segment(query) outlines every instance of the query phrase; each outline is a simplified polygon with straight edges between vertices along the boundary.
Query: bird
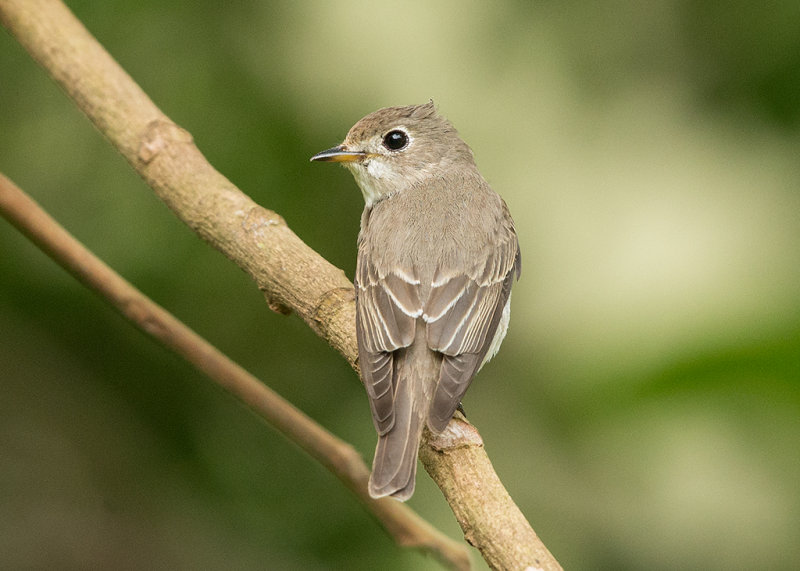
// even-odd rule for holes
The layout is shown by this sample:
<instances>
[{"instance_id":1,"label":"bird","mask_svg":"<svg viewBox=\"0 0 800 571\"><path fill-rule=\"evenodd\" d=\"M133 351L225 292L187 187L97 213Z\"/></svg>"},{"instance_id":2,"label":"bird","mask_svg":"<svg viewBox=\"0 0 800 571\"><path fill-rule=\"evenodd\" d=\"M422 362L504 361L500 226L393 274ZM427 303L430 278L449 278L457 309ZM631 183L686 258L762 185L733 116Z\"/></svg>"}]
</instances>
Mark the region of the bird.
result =
<instances>
[{"instance_id":1,"label":"bird","mask_svg":"<svg viewBox=\"0 0 800 571\"><path fill-rule=\"evenodd\" d=\"M359 233L355 288L358 361L378 439L367 490L372 498L390 496L403 502L412 496L415 486L418 448L425 427L437 435L447 427L477 371L497 352L508 330L512 282L521 274L521 254L515 227L507 205L479 173L472 151L430 99L426 104L382 108L361 118L350 130L341 144L314 155L310 160L340 163L351 171L366 200Z\"/></svg>"}]
</instances>

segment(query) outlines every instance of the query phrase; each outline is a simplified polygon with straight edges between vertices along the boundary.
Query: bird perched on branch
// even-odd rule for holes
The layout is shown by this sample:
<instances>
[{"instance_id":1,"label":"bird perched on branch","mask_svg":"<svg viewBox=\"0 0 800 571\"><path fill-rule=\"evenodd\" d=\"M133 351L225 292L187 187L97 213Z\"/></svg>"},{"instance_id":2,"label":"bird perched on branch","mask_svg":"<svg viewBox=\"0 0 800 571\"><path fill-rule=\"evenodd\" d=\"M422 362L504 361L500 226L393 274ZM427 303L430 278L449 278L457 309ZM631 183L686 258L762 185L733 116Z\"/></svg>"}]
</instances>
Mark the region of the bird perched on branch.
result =
<instances>
[{"instance_id":1,"label":"bird perched on branch","mask_svg":"<svg viewBox=\"0 0 800 571\"><path fill-rule=\"evenodd\" d=\"M374 497L392 496L402 501L408 499L414 492L417 454L424 426L437 434L447 426L475 374L498 350L508 328L512 282L521 270L520 251L514 225L505 202L491 189L476 167L472 151L449 122L437 113L432 101L427 104L379 109L357 122L340 145L314 155L312 161L340 162L352 172L366 200L358 241L358 256L355 283L359 363L378 437L368 491Z\"/></svg>"}]
</instances>

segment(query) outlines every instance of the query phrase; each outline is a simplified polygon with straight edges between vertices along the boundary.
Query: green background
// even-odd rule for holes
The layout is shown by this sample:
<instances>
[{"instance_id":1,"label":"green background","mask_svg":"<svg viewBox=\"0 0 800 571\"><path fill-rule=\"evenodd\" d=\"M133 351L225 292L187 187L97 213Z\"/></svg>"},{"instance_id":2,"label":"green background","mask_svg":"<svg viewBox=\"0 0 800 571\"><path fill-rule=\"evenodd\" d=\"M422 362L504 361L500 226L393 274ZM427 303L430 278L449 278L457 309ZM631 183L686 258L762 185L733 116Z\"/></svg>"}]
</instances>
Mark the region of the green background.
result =
<instances>
[{"instance_id":1,"label":"green background","mask_svg":"<svg viewBox=\"0 0 800 571\"><path fill-rule=\"evenodd\" d=\"M524 253L523 276L515 287L511 328L499 357L480 373L464 402L504 483L552 552L567 569L796 569L800 562L800 4L729 2L321 2L75 0L69 6L165 113L191 133L212 164L258 202L280 213L303 240L352 277L362 197L344 169L307 162L311 154L338 143L358 118L380 107L433 100L472 146L483 174L510 205ZM0 244L0 566L8 568L227 569L434 569L436 564L418 553L399 550L334 478L207 379L143 336L2 221ZM249 278L179 223L9 35L0 35L0 168L115 270L370 459L375 440L364 393L347 364L296 318L271 313ZM461 536L447 505L423 471L410 506L453 537Z\"/></svg>"}]
</instances>

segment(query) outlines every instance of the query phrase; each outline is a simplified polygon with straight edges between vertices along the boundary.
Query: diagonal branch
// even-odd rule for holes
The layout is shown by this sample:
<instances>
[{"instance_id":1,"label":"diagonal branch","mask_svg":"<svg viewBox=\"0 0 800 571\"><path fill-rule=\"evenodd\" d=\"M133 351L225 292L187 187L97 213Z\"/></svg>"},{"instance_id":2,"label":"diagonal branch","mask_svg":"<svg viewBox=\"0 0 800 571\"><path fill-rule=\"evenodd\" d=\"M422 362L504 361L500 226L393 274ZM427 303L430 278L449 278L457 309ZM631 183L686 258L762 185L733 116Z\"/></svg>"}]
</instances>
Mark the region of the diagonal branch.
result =
<instances>
[{"instance_id":1,"label":"diagonal branch","mask_svg":"<svg viewBox=\"0 0 800 571\"><path fill-rule=\"evenodd\" d=\"M358 453L347 443L337 438L227 357L196 333L117 274L82 245L6 177L0 174L0 214L84 285L99 294L132 323L183 358L253 410L338 477L372 513L399 545L421 549L432 554L453 569L469 568L469 554L466 549L437 530L407 507L387 498L377 501L369 497L367 490L369 471Z\"/></svg>"},{"instance_id":2,"label":"diagonal branch","mask_svg":"<svg viewBox=\"0 0 800 571\"><path fill-rule=\"evenodd\" d=\"M283 312L293 311L355 367L357 356L352 286L341 271L330 264L300 240L277 214L258 206L208 163L192 141L191 135L168 119L59 0L0 0L0 21L42 65L175 214L203 238L251 275L273 309ZM500 483L486 455L476 429L464 420L455 420L444 434L424 445L420 455L427 470L442 489L470 543L478 547L492 568L518 568L561 569L558 563L546 549Z\"/></svg>"}]
</instances>

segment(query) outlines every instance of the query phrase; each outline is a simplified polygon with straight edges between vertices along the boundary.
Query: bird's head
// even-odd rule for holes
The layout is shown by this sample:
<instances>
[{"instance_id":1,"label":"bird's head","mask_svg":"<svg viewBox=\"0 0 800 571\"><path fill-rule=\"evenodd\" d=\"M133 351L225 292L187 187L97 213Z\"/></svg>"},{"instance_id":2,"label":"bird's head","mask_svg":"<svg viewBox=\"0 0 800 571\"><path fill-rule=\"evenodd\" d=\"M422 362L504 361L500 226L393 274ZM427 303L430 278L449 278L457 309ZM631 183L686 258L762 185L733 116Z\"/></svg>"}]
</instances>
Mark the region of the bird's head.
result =
<instances>
[{"instance_id":1,"label":"bird's head","mask_svg":"<svg viewBox=\"0 0 800 571\"><path fill-rule=\"evenodd\" d=\"M444 118L437 114L434 104L430 102L420 105L383 108L364 117L351 128L342 144L314 155L312 161L339 162L351 170L364 195L368 208L390 194L399 192L429 177L434 177L447 168L474 164L472 151L460 138L454 127Z\"/></svg>"}]
</instances>

